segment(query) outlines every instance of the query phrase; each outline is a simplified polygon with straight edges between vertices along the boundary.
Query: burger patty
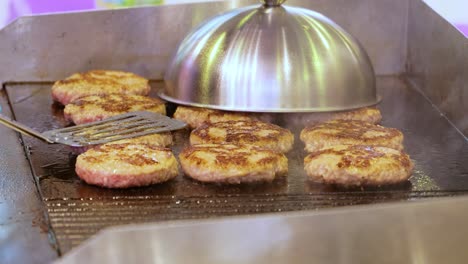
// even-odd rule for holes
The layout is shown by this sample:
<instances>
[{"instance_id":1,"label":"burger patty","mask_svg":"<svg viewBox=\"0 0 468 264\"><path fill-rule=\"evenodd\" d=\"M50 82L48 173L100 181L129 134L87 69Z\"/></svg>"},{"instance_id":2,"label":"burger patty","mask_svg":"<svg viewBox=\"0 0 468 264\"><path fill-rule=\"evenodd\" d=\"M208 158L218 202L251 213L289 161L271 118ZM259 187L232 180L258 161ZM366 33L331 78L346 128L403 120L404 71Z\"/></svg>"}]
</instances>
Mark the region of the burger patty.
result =
<instances>
[{"instance_id":1,"label":"burger patty","mask_svg":"<svg viewBox=\"0 0 468 264\"><path fill-rule=\"evenodd\" d=\"M107 145L120 144L143 144L152 145L158 147L167 147L171 145L172 145L173 141L172 134L169 132L165 132L163 133L151 134L138 137L119 140L107 143Z\"/></svg>"},{"instance_id":2,"label":"burger patty","mask_svg":"<svg viewBox=\"0 0 468 264\"><path fill-rule=\"evenodd\" d=\"M150 92L150 87L147 79L132 73L119 71L112 71L94 70L83 73L76 73L65 79L55 82L52 88L52 96L54 100L64 105L66 105L82 97L92 95L101 95L117 93L118 94L146 95Z\"/></svg>"},{"instance_id":3,"label":"burger patty","mask_svg":"<svg viewBox=\"0 0 468 264\"><path fill-rule=\"evenodd\" d=\"M212 123L205 123L192 131L190 135L190 143L193 145L197 144L216 143L224 143L256 146L269 149L275 151L284 153L290 151L294 142L294 135L288 130L275 125L258 121L248 120L246 121L228 121Z\"/></svg>"},{"instance_id":4,"label":"burger patty","mask_svg":"<svg viewBox=\"0 0 468 264\"><path fill-rule=\"evenodd\" d=\"M204 123L214 123L223 121L240 120L252 120L252 115L245 113L224 111L197 107L178 106L173 116L176 119L183 121L188 124L191 129L197 128Z\"/></svg>"},{"instance_id":5,"label":"burger patty","mask_svg":"<svg viewBox=\"0 0 468 264\"><path fill-rule=\"evenodd\" d=\"M358 145L379 146L383 146L399 150L403 150L403 135L399 130L392 128L388 128L361 121L334 120L317 125L304 128L300 134L300 138L305 144L306 151L311 152L336 145Z\"/></svg>"},{"instance_id":6,"label":"burger patty","mask_svg":"<svg viewBox=\"0 0 468 264\"><path fill-rule=\"evenodd\" d=\"M125 144L129 143L134 144L147 144L152 145L158 147L167 147L173 144L173 140L171 132L163 132L165 133L151 134L147 135L133 138L125 139L114 141L107 143L107 145L118 144ZM74 153L82 153L92 148L98 147L102 145L89 145L91 146L77 147L72 147Z\"/></svg>"},{"instance_id":7,"label":"burger patty","mask_svg":"<svg viewBox=\"0 0 468 264\"><path fill-rule=\"evenodd\" d=\"M87 183L90 184L110 188L125 188L143 186L167 181L178 176L178 171L177 162L170 149L155 146L148 144L137 144L125 143L123 144L106 144L89 150L77 157L75 169L78 176Z\"/></svg>"},{"instance_id":8,"label":"burger patty","mask_svg":"<svg viewBox=\"0 0 468 264\"><path fill-rule=\"evenodd\" d=\"M308 176L312 181L330 184L336 184L349 186L394 184L406 181L410 176L414 166L408 155L401 151L386 147L355 145L338 145L313 152L306 156L304 160L304 167Z\"/></svg>"},{"instance_id":9,"label":"burger patty","mask_svg":"<svg viewBox=\"0 0 468 264\"><path fill-rule=\"evenodd\" d=\"M329 115L331 115L330 120L351 120L362 121L374 124L378 124L382 120L382 116L380 110L374 107L363 107L365 108L354 109L356 110L346 111L334 112Z\"/></svg>"},{"instance_id":10,"label":"burger patty","mask_svg":"<svg viewBox=\"0 0 468 264\"><path fill-rule=\"evenodd\" d=\"M187 147L180 153L179 157L180 163L185 174L193 179L204 182L230 183L237 184L247 182L267 182L272 181L279 176L286 175L288 168L288 163L287 159L283 154L270 150L249 146L243 146L228 144L201 144Z\"/></svg>"},{"instance_id":11,"label":"burger patty","mask_svg":"<svg viewBox=\"0 0 468 264\"><path fill-rule=\"evenodd\" d=\"M105 119L117 115L137 111L148 111L166 115L166 110L164 102L158 99L139 95L113 94L109 94L105 95L93 95L80 98L67 105L64 110L64 118L71 121L77 125Z\"/></svg>"},{"instance_id":12,"label":"burger patty","mask_svg":"<svg viewBox=\"0 0 468 264\"><path fill-rule=\"evenodd\" d=\"M382 117L380 110L374 107L363 107L365 108L354 109L356 110L334 112L320 113L304 113L290 114L290 118L289 122L295 125L316 125L325 122L335 120L351 120L362 121L374 124L381 123Z\"/></svg>"}]
</instances>

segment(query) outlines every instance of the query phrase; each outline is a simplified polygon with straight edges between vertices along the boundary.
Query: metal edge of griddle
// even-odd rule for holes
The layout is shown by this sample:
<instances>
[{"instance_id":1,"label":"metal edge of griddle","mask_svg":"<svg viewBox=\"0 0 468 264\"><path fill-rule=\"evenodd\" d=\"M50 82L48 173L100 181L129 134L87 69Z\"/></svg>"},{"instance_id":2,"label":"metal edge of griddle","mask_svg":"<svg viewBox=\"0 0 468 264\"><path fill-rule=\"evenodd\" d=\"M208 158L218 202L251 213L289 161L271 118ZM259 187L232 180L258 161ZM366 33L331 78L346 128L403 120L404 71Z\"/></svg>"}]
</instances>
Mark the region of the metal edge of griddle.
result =
<instances>
[{"instance_id":1,"label":"metal edge of griddle","mask_svg":"<svg viewBox=\"0 0 468 264\"><path fill-rule=\"evenodd\" d=\"M35 171L31 158L31 152L30 148L25 142L23 134L19 133L18 136L21 142L22 147L30 169L31 175L34 181L35 186L44 207L43 214L45 221L47 225L49 242L52 247L57 253L60 257L62 254L60 247L59 242L56 238L54 230L50 220L49 215L47 211L47 204L45 200L44 201L44 196L40 187L39 180ZM9 96L7 91L6 86L11 84L11 82L5 82L2 86L5 93L7 97L9 107L11 110L13 120L16 120L15 112L13 110L12 103ZM38 85L40 82L37 82Z\"/></svg>"},{"instance_id":2,"label":"metal edge of griddle","mask_svg":"<svg viewBox=\"0 0 468 264\"><path fill-rule=\"evenodd\" d=\"M433 106L461 133L468 143L468 114L468 102L463 102L460 98L467 99L468 97L463 97L463 91L467 89L468 79L468 40L457 28L446 19L435 12L428 4L423 1L409 1L408 12L408 18L406 38L406 58L404 74L411 84L430 101ZM435 36L446 41L433 41ZM447 78L441 78L441 76L447 76ZM431 30L424 30L429 27Z\"/></svg>"},{"instance_id":3,"label":"metal edge of griddle","mask_svg":"<svg viewBox=\"0 0 468 264\"><path fill-rule=\"evenodd\" d=\"M43 237L33 234L36 232L31 232L32 239L30 239L26 242L20 242L18 249L31 252L45 248L50 248L57 256L61 256L61 254L58 242L55 237L47 211L47 206L43 198L42 192L34 173L29 153L28 147L24 142L23 136L19 133L17 133L19 148L22 149L22 154L26 160L29 167L29 174L31 178L33 187L23 185L21 190L17 190L21 193L19 196L24 196L25 192L32 187L37 195L37 201L26 201L27 205L19 204L16 209L22 214L29 214L30 211L38 210L43 219L31 219L32 225L27 221L23 223L24 220L20 222L22 226L25 225L26 230L31 227L39 229L38 233L47 232L47 237L46 241ZM6 109L9 114L10 113L12 119L16 119L10 99L6 87L8 83L0 80L0 92L4 98L5 104L0 110L2 114ZM45 261L50 258L51 252L46 252L42 251L35 255L34 261ZM47 230L42 230L41 224L46 223ZM16 154L9 152L7 157L14 157ZM19 177L26 175L16 175L13 173L8 176ZM21 261L31 261L33 260L26 257ZM35 199L29 197L22 197L22 199ZM43 245L38 243L47 243L47 246ZM8 188L5 194L8 195ZM0 138L0 142L5 139ZM38 225L34 224L36 222L40 223ZM22 255L21 251L17 251ZM14 183L16 180L12 180ZM23 255L28 256L28 254Z\"/></svg>"},{"instance_id":4,"label":"metal edge of griddle","mask_svg":"<svg viewBox=\"0 0 468 264\"><path fill-rule=\"evenodd\" d=\"M417 81L406 74L404 74L402 80L405 82L416 91L425 99L431 104L433 108L437 110L440 115L441 116L457 131L464 140L468 143L468 135L465 135L463 131L454 122L448 117L446 113L441 110L440 106L433 101L421 88Z\"/></svg>"}]
</instances>

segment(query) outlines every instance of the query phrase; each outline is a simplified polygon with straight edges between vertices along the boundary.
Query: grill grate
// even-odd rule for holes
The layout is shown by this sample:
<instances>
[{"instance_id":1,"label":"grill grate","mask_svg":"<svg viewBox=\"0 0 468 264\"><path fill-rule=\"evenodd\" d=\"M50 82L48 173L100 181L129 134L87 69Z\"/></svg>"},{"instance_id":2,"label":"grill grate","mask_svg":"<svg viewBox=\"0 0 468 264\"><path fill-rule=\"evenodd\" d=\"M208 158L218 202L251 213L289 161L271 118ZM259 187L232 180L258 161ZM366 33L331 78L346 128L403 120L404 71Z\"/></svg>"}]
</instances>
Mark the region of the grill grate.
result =
<instances>
[{"instance_id":1,"label":"grill grate","mask_svg":"<svg viewBox=\"0 0 468 264\"><path fill-rule=\"evenodd\" d=\"M416 90L409 88L399 77L378 77L377 86L384 99L379 106L382 112L384 125L402 130L405 136L405 145L406 149L415 162L415 170L411 179L404 184L382 187L343 189L333 186L309 183L306 179L302 162L305 155L302 144L298 139L298 128L290 127L288 123L279 124L294 130L296 137L295 149L287 154L289 161L289 173L287 178L278 180L270 184L230 186L203 184L188 179L181 174L175 180L162 184L141 188L134 188L122 190L111 190L88 185L79 180L74 171L75 155L71 154L71 149L62 145L48 145L33 138L24 137L28 157L42 197L46 206L49 222L61 252L66 252L104 227L133 223L181 219L195 219L233 215L320 209L341 206L390 202L395 201L411 201L430 198L468 194L468 153L467 142ZM49 130L68 126L63 117L63 109L52 103L50 96L50 84L24 83L6 85L7 91L17 120L39 131ZM179 130L175 135L175 144L173 148L176 155L187 142L188 133ZM277 120L288 120L289 115Z\"/></svg>"},{"instance_id":2,"label":"grill grate","mask_svg":"<svg viewBox=\"0 0 468 264\"><path fill-rule=\"evenodd\" d=\"M45 199L48 214L61 250L65 252L76 246L103 228L116 225L140 223L170 220L197 219L236 215L245 215L262 213L281 212L304 210L312 210L342 206L369 204L398 201L413 201L417 200L468 194L468 191L455 191L451 192L437 191L427 192L348 192L290 195L222 195L193 197L159 196L128 197L100 198L62 199Z\"/></svg>"}]
</instances>

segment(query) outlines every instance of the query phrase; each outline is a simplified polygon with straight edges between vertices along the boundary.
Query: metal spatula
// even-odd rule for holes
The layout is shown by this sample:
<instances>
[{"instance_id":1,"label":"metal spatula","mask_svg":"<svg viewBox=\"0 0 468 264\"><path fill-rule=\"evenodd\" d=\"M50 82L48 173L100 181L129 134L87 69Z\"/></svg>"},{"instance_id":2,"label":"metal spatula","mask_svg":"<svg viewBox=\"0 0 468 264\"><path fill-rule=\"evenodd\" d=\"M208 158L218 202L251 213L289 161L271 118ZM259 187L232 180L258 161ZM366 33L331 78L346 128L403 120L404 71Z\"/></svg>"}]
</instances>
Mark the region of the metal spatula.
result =
<instances>
[{"instance_id":1,"label":"metal spatula","mask_svg":"<svg viewBox=\"0 0 468 264\"><path fill-rule=\"evenodd\" d=\"M40 133L32 129L10 119L0 114L0 123L1 123L25 135L33 136L49 143L59 143L77 147L107 143L113 141L175 130L181 129L185 127L185 123L160 114L149 112L142 111L138 112L133 112L112 117L104 120L66 128L51 130Z\"/></svg>"}]
</instances>

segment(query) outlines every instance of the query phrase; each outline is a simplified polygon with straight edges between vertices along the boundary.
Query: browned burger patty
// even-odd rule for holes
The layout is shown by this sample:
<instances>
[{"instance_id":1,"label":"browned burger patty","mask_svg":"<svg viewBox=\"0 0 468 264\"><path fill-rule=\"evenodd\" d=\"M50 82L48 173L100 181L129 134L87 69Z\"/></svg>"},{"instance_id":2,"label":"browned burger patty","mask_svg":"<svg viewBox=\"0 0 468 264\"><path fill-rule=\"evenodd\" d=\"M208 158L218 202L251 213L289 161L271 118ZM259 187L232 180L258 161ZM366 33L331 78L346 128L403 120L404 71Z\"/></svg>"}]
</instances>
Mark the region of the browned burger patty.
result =
<instances>
[{"instance_id":1,"label":"browned burger patty","mask_svg":"<svg viewBox=\"0 0 468 264\"><path fill-rule=\"evenodd\" d=\"M64 110L64 117L77 125L105 119L117 115L137 111L148 111L162 114L166 114L165 104L161 100L138 95L112 94L108 94L106 95L93 95L80 98L67 105Z\"/></svg>"},{"instance_id":2,"label":"browned burger patty","mask_svg":"<svg viewBox=\"0 0 468 264\"><path fill-rule=\"evenodd\" d=\"M120 94L146 95L150 92L150 87L147 79L132 73L119 71L114 71L94 70L83 73L76 73L65 79L55 82L52 88L52 96L54 100L64 105L66 105L81 97L92 95L102 95L115 93Z\"/></svg>"},{"instance_id":3,"label":"browned burger patty","mask_svg":"<svg viewBox=\"0 0 468 264\"><path fill-rule=\"evenodd\" d=\"M399 130L392 128L388 128L361 121L334 120L317 125L304 128L301 132L300 138L305 144L306 151L311 152L336 145L358 145L383 146L399 150L403 150L403 135Z\"/></svg>"},{"instance_id":4,"label":"browned burger patty","mask_svg":"<svg viewBox=\"0 0 468 264\"><path fill-rule=\"evenodd\" d=\"M288 130L275 125L258 121L248 120L246 121L229 121L213 123L212 124L208 123L203 124L191 132L190 137L190 143L193 145L197 144L216 143L228 143L237 145L241 144L261 147L284 153L290 151L294 142L294 135Z\"/></svg>"},{"instance_id":5,"label":"browned burger patty","mask_svg":"<svg viewBox=\"0 0 468 264\"><path fill-rule=\"evenodd\" d=\"M212 123L224 121L239 120L251 120L252 116L246 113L233 112L217 110L196 107L178 106L173 116L176 119L183 121L188 124L191 129L196 128L205 123Z\"/></svg>"},{"instance_id":6,"label":"browned burger patty","mask_svg":"<svg viewBox=\"0 0 468 264\"><path fill-rule=\"evenodd\" d=\"M203 182L234 183L272 181L275 177L285 175L288 170L288 163L287 159L283 154L269 150L250 146L241 146L229 144L202 144L187 147L180 153L179 157L182 168L186 175L192 178Z\"/></svg>"},{"instance_id":7,"label":"browned burger patty","mask_svg":"<svg viewBox=\"0 0 468 264\"><path fill-rule=\"evenodd\" d=\"M115 141L107 143L107 145L116 144L128 144L126 143L135 144L147 144L152 145L158 147L167 147L173 144L173 140L172 135L169 131L164 133L152 134L138 137L120 140ZM73 147L73 152L78 153L82 153L92 148L98 147L102 145L89 145L91 146L77 147Z\"/></svg>"},{"instance_id":8,"label":"browned burger patty","mask_svg":"<svg viewBox=\"0 0 468 264\"><path fill-rule=\"evenodd\" d=\"M76 165L75 169L78 176L87 183L90 184L110 188L125 188L149 185L166 181L176 177L178 174L177 162L170 149L168 149L147 144L130 144L106 144L89 150L77 157Z\"/></svg>"},{"instance_id":9,"label":"browned burger patty","mask_svg":"<svg viewBox=\"0 0 468 264\"><path fill-rule=\"evenodd\" d=\"M288 122L292 122L292 124L301 125L316 125L325 122L335 120L351 120L362 121L374 124L381 123L382 117L380 110L374 107L363 107L365 108L354 109L356 110L334 112L326 113L309 113L291 114Z\"/></svg>"},{"instance_id":10,"label":"browned burger patty","mask_svg":"<svg viewBox=\"0 0 468 264\"><path fill-rule=\"evenodd\" d=\"M413 164L408 155L401 151L390 148L358 145L338 145L314 152L305 157L304 162L304 167L308 176L312 181L332 184L336 184L349 186L394 184L405 181L410 177L413 168Z\"/></svg>"},{"instance_id":11,"label":"browned burger patty","mask_svg":"<svg viewBox=\"0 0 468 264\"><path fill-rule=\"evenodd\" d=\"M172 145L173 141L172 134L169 132L165 132L163 133L151 134L133 138L119 140L107 143L107 145L120 144L143 144L152 145L158 147L167 147L171 145Z\"/></svg>"},{"instance_id":12,"label":"browned burger patty","mask_svg":"<svg viewBox=\"0 0 468 264\"><path fill-rule=\"evenodd\" d=\"M380 110L374 107L363 107L365 108L361 108L349 111L345 111L335 112L331 113L331 117L330 120L351 120L362 121L374 124L378 124L382 120L382 116Z\"/></svg>"}]
</instances>

